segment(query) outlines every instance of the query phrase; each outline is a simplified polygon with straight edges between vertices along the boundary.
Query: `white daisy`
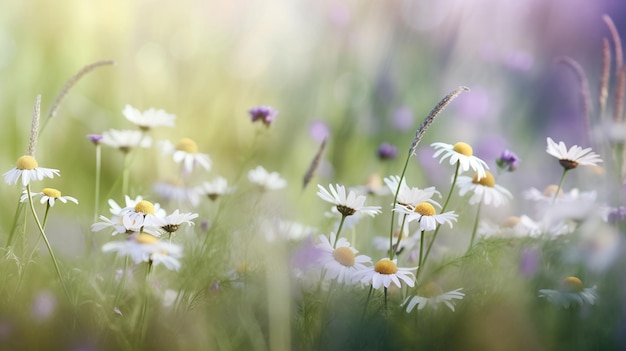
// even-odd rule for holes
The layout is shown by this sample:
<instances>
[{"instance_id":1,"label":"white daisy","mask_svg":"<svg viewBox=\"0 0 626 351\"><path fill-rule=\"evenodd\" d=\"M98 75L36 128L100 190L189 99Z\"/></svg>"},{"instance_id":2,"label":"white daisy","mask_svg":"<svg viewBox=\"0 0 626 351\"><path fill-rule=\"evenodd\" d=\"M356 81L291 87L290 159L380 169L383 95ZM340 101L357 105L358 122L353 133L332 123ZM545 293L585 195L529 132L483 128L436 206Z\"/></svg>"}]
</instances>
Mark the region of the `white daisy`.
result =
<instances>
[{"instance_id":1,"label":"white daisy","mask_svg":"<svg viewBox=\"0 0 626 351\"><path fill-rule=\"evenodd\" d=\"M365 255L355 255L359 252L351 246L347 239L341 237L335 244L336 236L334 233L330 233L330 240L324 235L319 236L321 243L317 246L321 251L319 262L323 267L325 271L325 278L331 279L336 279L338 283L347 284L353 284L357 282L359 277L359 273L366 269L372 262L371 258Z\"/></svg>"},{"instance_id":2,"label":"white daisy","mask_svg":"<svg viewBox=\"0 0 626 351\"><path fill-rule=\"evenodd\" d=\"M193 140L189 138L183 138L175 145L166 140L158 142L158 145L161 149L163 155L173 155L174 162L183 164L183 170L187 173L191 173L195 167L201 167L208 171L211 169L212 162L209 156L210 155L199 153L197 143Z\"/></svg>"},{"instance_id":3,"label":"white daisy","mask_svg":"<svg viewBox=\"0 0 626 351\"><path fill-rule=\"evenodd\" d=\"M509 216L498 224L484 219L480 221L478 229L479 235L486 238L494 237L499 238L507 238L528 236L530 229L525 225L525 221L522 221L522 217L514 216Z\"/></svg>"},{"instance_id":4,"label":"white daisy","mask_svg":"<svg viewBox=\"0 0 626 351\"><path fill-rule=\"evenodd\" d=\"M29 184L31 180L42 180L45 178L52 178L60 175L60 170L39 167L35 158L31 156L26 155L19 158L16 163L16 167L4 174L4 180L9 185L16 185L21 176L22 185L25 186Z\"/></svg>"},{"instance_id":5,"label":"white daisy","mask_svg":"<svg viewBox=\"0 0 626 351\"><path fill-rule=\"evenodd\" d=\"M283 240L298 241L309 237L318 232L316 228L310 227L297 222L289 221L278 218L266 218L261 221L260 226L260 231L268 242L272 242L278 240Z\"/></svg>"},{"instance_id":6,"label":"white daisy","mask_svg":"<svg viewBox=\"0 0 626 351\"><path fill-rule=\"evenodd\" d=\"M382 287L388 288L392 283L400 288L401 284L400 280L404 281L408 286L413 287L414 285L415 275L411 272L417 269L417 267L409 268L401 268L397 267L397 259L391 260L384 258L377 262L374 266L370 266L359 272L357 279L364 284L371 284L374 289L378 289Z\"/></svg>"},{"instance_id":7,"label":"white daisy","mask_svg":"<svg viewBox=\"0 0 626 351\"><path fill-rule=\"evenodd\" d=\"M253 184L260 186L264 190L275 190L283 188L287 186L287 182L285 179L281 178L279 173L275 172L269 173L266 169L259 165L258 167L248 172L248 180Z\"/></svg>"},{"instance_id":8,"label":"white daisy","mask_svg":"<svg viewBox=\"0 0 626 351\"><path fill-rule=\"evenodd\" d=\"M222 177L216 177L213 181L209 182L203 182L202 185L197 188L198 194L207 196L210 200L215 200L224 195L231 193L235 190L235 187L229 187L226 179Z\"/></svg>"},{"instance_id":9,"label":"white daisy","mask_svg":"<svg viewBox=\"0 0 626 351\"><path fill-rule=\"evenodd\" d=\"M490 168L485 162L479 158L473 155L473 149L469 144L462 142L458 142L454 145L438 142L430 145L437 150L432 157L437 158L441 153L443 155L440 160L441 164L446 158L450 158L449 163L453 165L459 164L460 170L464 172L469 170L471 168L477 173L479 179L485 176L485 170Z\"/></svg>"},{"instance_id":10,"label":"white daisy","mask_svg":"<svg viewBox=\"0 0 626 351\"><path fill-rule=\"evenodd\" d=\"M170 234L177 231L182 224L187 224L193 227L194 223L190 220L197 218L199 215L196 213L180 213L177 208L173 213L169 215L162 219L160 225L162 229Z\"/></svg>"},{"instance_id":11,"label":"white daisy","mask_svg":"<svg viewBox=\"0 0 626 351\"><path fill-rule=\"evenodd\" d=\"M393 210L400 213L407 215L406 220L407 223L417 221L421 231L426 231L435 230L438 224L442 224L447 223L452 229L452 222L457 220L458 215L451 211L437 215L434 206L428 202L423 202L416 205L414 208L397 204Z\"/></svg>"},{"instance_id":12,"label":"white daisy","mask_svg":"<svg viewBox=\"0 0 626 351\"><path fill-rule=\"evenodd\" d=\"M176 116L161 109L158 110L151 108L142 112L132 106L127 104L122 112L126 119L140 128L145 131L149 130L152 128L160 126L175 127L174 123Z\"/></svg>"},{"instance_id":13,"label":"white daisy","mask_svg":"<svg viewBox=\"0 0 626 351\"><path fill-rule=\"evenodd\" d=\"M374 195L381 196L389 194L388 188L383 185L383 182L379 174L373 173L366 179L365 184L357 186L352 187L348 190L353 191L357 194L362 195Z\"/></svg>"},{"instance_id":14,"label":"white daisy","mask_svg":"<svg viewBox=\"0 0 626 351\"><path fill-rule=\"evenodd\" d=\"M564 308L568 308L572 305L583 305L587 303L591 305L594 305L598 298L596 287L588 288L584 288L581 279L571 276L566 278L565 278L559 290L543 289L539 291L539 297L546 298L551 303Z\"/></svg>"},{"instance_id":15,"label":"white daisy","mask_svg":"<svg viewBox=\"0 0 626 351\"><path fill-rule=\"evenodd\" d=\"M320 198L335 205L337 210L344 216L351 216L358 212L360 213L369 215L373 217L381 212L381 206L364 206L366 198L364 195L357 195L351 191L346 195L346 189L341 185L335 185L335 187L329 184L329 188L330 192L320 185L318 183L318 188L319 190L317 194Z\"/></svg>"},{"instance_id":16,"label":"white daisy","mask_svg":"<svg viewBox=\"0 0 626 351\"><path fill-rule=\"evenodd\" d=\"M456 289L451 291L445 292L434 282L430 282L422 288L420 288L419 295L409 296L403 301L402 306L406 306L406 312L409 313L417 306L418 310L421 310L425 308L429 305L436 309L442 303L446 305L451 311L455 311L455 300L460 300L464 298L465 294L460 292L463 288Z\"/></svg>"},{"instance_id":17,"label":"white daisy","mask_svg":"<svg viewBox=\"0 0 626 351\"><path fill-rule=\"evenodd\" d=\"M176 244L170 243L165 241L161 241L157 238L149 234L143 233L135 236L131 236L125 241L119 241L109 242L103 245L102 252L116 252L121 256L129 256L136 264L144 262L148 262L155 266L162 263L167 268L171 270L179 270L181 265L178 259L182 257L182 247Z\"/></svg>"},{"instance_id":18,"label":"white daisy","mask_svg":"<svg viewBox=\"0 0 626 351\"><path fill-rule=\"evenodd\" d=\"M457 184L459 188L459 195L462 196L471 191L473 194L469 201L470 206L481 202L487 205L492 205L496 207L507 204L512 195L507 189L499 185L495 184L495 179L490 172L486 171L483 177L479 178L477 172L473 178L465 176L458 177Z\"/></svg>"},{"instance_id":19,"label":"white daisy","mask_svg":"<svg viewBox=\"0 0 626 351\"><path fill-rule=\"evenodd\" d=\"M62 196L60 191L56 189L50 188L44 188L41 192L31 193L31 197L42 195L40 202L42 204L47 202L50 207L54 206L56 200L63 202L61 203L66 203L69 201L78 204L78 200L76 198L69 196ZM23 202L28 198L28 191L23 191L20 201Z\"/></svg>"},{"instance_id":20,"label":"white daisy","mask_svg":"<svg viewBox=\"0 0 626 351\"><path fill-rule=\"evenodd\" d=\"M528 236L534 237L542 235L545 235L549 237L554 237L572 233L576 228L576 224L570 221L556 220L556 221L546 217L539 221L535 221L525 214L520 217L520 223L522 230L525 230Z\"/></svg>"},{"instance_id":21,"label":"white daisy","mask_svg":"<svg viewBox=\"0 0 626 351\"><path fill-rule=\"evenodd\" d=\"M109 199L108 203L110 207L110 212L114 215L121 215L126 212L133 210L137 204L143 200L143 196L138 196L134 199L132 199L126 195L124 201L125 199L125 207L119 206L113 199ZM166 211L162 208L161 208L159 203L153 203L155 216L162 218L166 216Z\"/></svg>"},{"instance_id":22,"label":"white daisy","mask_svg":"<svg viewBox=\"0 0 626 351\"><path fill-rule=\"evenodd\" d=\"M110 219L104 216L99 217L101 222L94 223L91 227L92 231L97 232L108 228L113 230L113 235L126 233L127 234L133 234L141 231L159 236L159 229L162 225L165 215L165 211L159 208L159 204L153 204L138 197L139 201L133 201L126 195L126 205L136 204L133 207L129 206L122 208L113 200L109 200L110 210L113 215Z\"/></svg>"},{"instance_id":23,"label":"white daisy","mask_svg":"<svg viewBox=\"0 0 626 351\"><path fill-rule=\"evenodd\" d=\"M430 187L422 189L415 187L410 187L406 184L406 180L403 178L396 200L398 204L414 207L421 202L426 202L437 203L432 198L436 193L441 198L441 194L434 187ZM392 194L395 194L398 189L398 184L400 180L399 176L394 175L383 179Z\"/></svg>"},{"instance_id":24,"label":"white daisy","mask_svg":"<svg viewBox=\"0 0 626 351\"><path fill-rule=\"evenodd\" d=\"M101 143L108 146L118 149L124 153L127 153L134 148L139 147L145 148L150 147L152 142L150 137L144 136L142 132L137 130L120 130L112 129L103 132Z\"/></svg>"},{"instance_id":25,"label":"white daisy","mask_svg":"<svg viewBox=\"0 0 626 351\"><path fill-rule=\"evenodd\" d=\"M603 162L599 155L591 151L591 148L582 149L580 146L576 145L572 146L568 151L564 142L560 141L558 145L549 137L547 139L547 147L546 152L551 155L557 158L562 167L567 170L575 168L579 165L590 166L594 166L599 163Z\"/></svg>"}]
</instances>

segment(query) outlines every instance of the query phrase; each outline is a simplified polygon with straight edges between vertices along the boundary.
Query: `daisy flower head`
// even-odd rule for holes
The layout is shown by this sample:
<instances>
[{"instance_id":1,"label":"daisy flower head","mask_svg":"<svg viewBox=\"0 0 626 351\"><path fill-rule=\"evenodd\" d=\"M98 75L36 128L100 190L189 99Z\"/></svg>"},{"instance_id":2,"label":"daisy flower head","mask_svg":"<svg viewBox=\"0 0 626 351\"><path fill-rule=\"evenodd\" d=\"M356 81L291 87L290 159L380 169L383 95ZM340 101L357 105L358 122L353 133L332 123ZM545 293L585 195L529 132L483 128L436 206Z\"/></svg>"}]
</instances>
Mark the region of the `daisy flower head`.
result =
<instances>
[{"instance_id":1,"label":"daisy flower head","mask_svg":"<svg viewBox=\"0 0 626 351\"><path fill-rule=\"evenodd\" d=\"M481 202L487 205L492 205L496 207L507 204L509 200L513 197L509 191L503 187L495 183L495 179L490 172L486 171L484 177L480 177L477 172L472 178L465 176L458 177L457 183L459 188L459 195L463 196L469 192L472 192L473 194L469 201L470 206Z\"/></svg>"},{"instance_id":2,"label":"daisy flower head","mask_svg":"<svg viewBox=\"0 0 626 351\"><path fill-rule=\"evenodd\" d=\"M451 211L437 215L433 204L426 202L421 202L414 207L399 205L401 204L396 204L394 211L407 215L406 221L409 222L415 221L419 223L420 231L426 231L435 230L439 224L447 223L452 228L453 226L452 221L456 222L458 215ZM434 203L439 207L439 204Z\"/></svg>"},{"instance_id":3,"label":"daisy flower head","mask_svg":"<svg viewBox=\"0 0 626 351\"><path fill-rule=\"evenodd\" d=\"M161 109L158 110L151 108L142 112L128 104L127 104L122 112L126 119L138 126L141 130L146 131L150 130L152 128L160 126L175 127L174 123L176 116Z\"/></svg>"},{"instance_id":4,"label":"daisy flower head","mask_svg":"<svg viewBox=\"0 0 626 351\"><path fill-rule=\"evenodd\" d=\"M455 300L460 300L464 298L465 294L461 292L462 288L456 289L451 291L445 292L434 282L429 282L418 290L418 295L407 297L402 304L402 306L406 306L406 312L409 313L417 306L418 310L421 310L425 308L429 305L436 309L442 304L446 305L451 311L455 311Z\"/></svg>"},{"instance_id":5,"label":"daisy flower head","mask_svg":"<svg viewBox=\"0 0 626 351\"><path fill-rule=\"evenodd\" d=\"M264 190L275 190L283 188L287 186L287 181L280 177L279 173L275 172L269 173L266 169L259 165L258 167L248 172L248 180L253 184L260 186Z\"/></svg>"},{"instance_id":6,"label":"daisy flower head","mask_svg":"<svg viewBox=\"0 0 626 351\"><path fill-rule=\"evenodd\" d=\"M371 173L367 178L364 184L358 186L352 187L348 190L353 191L358 195L369 195L367 194L381 196L389 194L388 188L383 185L383 181L378 173Z\"/></svg>"},{"instance_id":7,"label":"daisy flower head","mask_svg":"<svg viewBox=\"0 0 626 351\"><path fill-rule=\"evenodd\" d=\"M391 260L387 258L383 258L377 262L374 266L370 266L360 272L357 279L364 284L371 284L374 289L378 289L382 287L387 288L393 283L395 285L399 288L401 288L401 280L405 282L409 287L413 287L415 283L415 277L412 271L416 270L418 267L408 268L401 268L397 267L397 259Z\"/></svg>"},{"instance_id":8,"label":"daisy flower head","mask_svg":"<svg viewBox=\"0 0 626 351\"><path fill-rule=\"evenodd\" d=\"M61 203L66 203L69 201L78 204L78 200L76 198L69 196L62 196L60 191L56 189L50 188L44 188L41 192L35 193L31 193L31 197L37 196L41 196L40 204L48 203L50 207L54 206L56 200L63 202ZM20 201L23 202L28 198L28 191L23 191Z\"/></svg>"},{"instance_id":9,"label":"daisy flower head","mask_svg":"<svg viewBox=\"0 0 626 351\"><path fill-rule=\"evenodd\" d=\"M150 137L144 136L142 132L137 130L121 130L111 129L103 132L101 143L110 147L116 148L124 153L128 153L133 149L137 147L147 148L151 146L152 141Z\"/></svg>"},{"instance_id":10,"label":"daisy flower head","mask_svg":"<svg viewBox=\"0 0 626 351\"><path fill-rule=\"evenodd\" d=\"M582 282L578 277L571 276L564 279L559 290L545 289L539 290L539 297L548 299L547 300L551 303L564 308L568 308L573 305L577 305L581 306L585 304L594 305L598 298L596 287L589 288L585 288Z\"/></svg>"},{"instance_id":11,"label":"daisy flower head","mask_svg":"<svg viewBox=\"0 0 626 351\"><path fill-rule=\"evenodd\" d=\"M252 108L247 112L250 114L252 122L260 121L268 127L272 124L279 112L273 108L269 106L257 106Z\"/></svg>"},{"instance_id":12,"label":"daisy flower head","mask_svg":"<svg viewBox=\"0 0 626 351\"><path fill-rule=\"evenodd\" d=\"M473 155L473 150L471 146L464 142L458 142L454 145L438 142L430 145L437 150L432 157L436 158L442 155L440 162L441 164L445 159L449 158L450 165L455 165L458 163L460 168L463 172L468 171L470 168L478 174L479 179L486 175L485 170L490 168L485 162L479 158Z\"/></svg>"},{"instance_id":13,"label":"daisy flower head","mask_svg":"<svg viewBox=\"0 0 626 351\"><path fill-rule=\"evenodd\" d=\"M546 152L551 155L557 158L562 167L566 170L575 168L579 165L588 166L594 166L599 163L603 162L599 155L591 151L591 148L582 149L580 146L576 145L572 146L569 150L566 147L565 143L561 141L557 145L549 136L547 139L547 147Z\"/></svg>"},{"instance_id":14,"label":"daisy flower head","mask_svg":"<svg viewBox=\"0 0 626 351\"><path fill-rule=\"evenodd\" d=\"M182 257L182 247L179 245L159 240L157 237L144 233L134 236L130 236L126 241L115 241L106 243L102 247L102 252L115 252L121 256L127 256L131 258L134 263L138 264L143 262L147 262L155 266L162 263L167 269L179 271L181 264L178 259Z\"/></svg>"},{"instance_id":15,"label":"daisy flower head","mask_svg":"<svg viewBox=\"0 0 626 351\"><path fill-rule=\"evenodd\" d=\"M162 229L170 234L176 232L182 224L187 224L193 227L194 223L191 221L199 216L197 213L180 213L177 208L173 213L163 218L160 224L161 228Z\"/></svg>"},{"instance_id":16,"label":"daisy flower head","mask_svg":"<svg viewBox=\"0 0 626 351\"><path fill-rule=\"evenodd\" d=\"M318 196L325 201L334 204L338 212L345 216L351 216L358 212L360 213L369 215L373 217L381 212L381 206L364 206L366 198L364 195L356 195L356 192L350 191L346 196L346 190L344 186L337 184L333 188L333 184L329 184L329 190L327 190L322 186L318 184Z\"/></svg>"},{"instance_id":17,"label":"daisy flower head","mask_svg":"<svg viewBox=\"0 0 626 351\"><path fill-rule=\"evenodd\" d=\"M321 254L319 258L319 262L323 267L325 271L325 277L331 280L336 279L338 283L345 284L353 284L358 282L358 274L367 268L372 262L371 258L365 255L355 255L359 252L352 247L348 241L344 238L337 239L335 234L331 232L330 240L324 235L319 236L321 243L316 247L321 250Z\"/></svg>"},{"instance_id":18,"label":"daisy flower head","mask_svg":"<svg viewBox=\"0 0 626 351\"><path fill-rule=\"evenodd\" d=\"M21 176L21 182L23 186L27 186L31 180L42 180L45 178L52 178L60 175L60 171L56 169L44 168L38 166L38 163L34 157L28 155L24 155L19 158L16 163L16 167L4 174L4 180L9 185L16 185Z\"/></svg>"},{"instance_id":19,"label":"daisy flower head","mask_svg":"<svg viewBox=\"0 0 626 351\"><path fill-rule=\"evenodd\" d=\"M197 189L199 194L207 196L210 200L215 201L221 196L234 192L235 188L228 185L228 181L223 177L219 177L209 182L203 182Z\"/></svg>"},{"instance_id":20,"label":"daisy flower head","mask_svg":"<svg viewBox=\"0 0 626 351\"><path fill-rule=\"evenodd\" d=\"M435 187L430 187L422 189L415 187L409 187L404 179L403 179L396 199L397 203L406 206L414 207L421 202L426 202L437 203L432 198L436 193L440 198L441 196L440 192L435 189ZM395 194L398 189L398 184L400 181L400 177L396 175L383 179L392 194Z\"/></svg>"},{"instance_id":21,"label":"daisy flower head","mask_svg":"<svg viewBox=\"0 0 626 351\"><path fill-rule=\"evenodd\" d=\"M195 167L199 166L203 168L208 172L211 168L212 162L209 155L200 153L198 151L198 146L196 142L189 138L183 138L175 145L166 140L158 143L163 155L172 155L174 162L183 164L183 170L187 173L191 173Z\"/></svg>"},{"instance_id":22,"label":"daisy flower head","mask_svg":"<svg viewBox=\"0 0 626 351\"><path fill-rule=\"evenodd\" d=\"M196 208L199 204L201 195L197 187L187 187L180 179L172 179L166 181L158 182L153 185L153 192L162 198L180 204L188 204Z\"/></svg>"}]
</instances>

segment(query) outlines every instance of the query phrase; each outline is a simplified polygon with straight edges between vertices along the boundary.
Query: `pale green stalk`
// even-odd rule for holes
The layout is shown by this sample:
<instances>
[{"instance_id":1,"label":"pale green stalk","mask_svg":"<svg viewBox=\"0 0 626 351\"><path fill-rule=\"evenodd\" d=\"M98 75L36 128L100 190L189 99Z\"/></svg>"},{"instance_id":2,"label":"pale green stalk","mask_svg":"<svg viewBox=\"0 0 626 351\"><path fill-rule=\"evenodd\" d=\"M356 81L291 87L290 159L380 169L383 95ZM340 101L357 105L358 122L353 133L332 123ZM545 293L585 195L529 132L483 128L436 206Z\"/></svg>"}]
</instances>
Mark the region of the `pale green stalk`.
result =
<instances>
[{"instance_id":1,"label":"pale green stalk","mask_svg":"<svg viewBox=\"0 0 626 351\"><path fill-rule=\"evenodd\" d=\"M394 196L393 203L392 201L392 206L396 206L397 202L398 195L400 191L403 179L404 179L410 158L413 155L410 149L410 151L405 162ZM391 260L394 255L393 242L394 224L395 216L395 212L392 208L391 215L390 236L389 245L390 249L389 250L389 256Z\"/></svg>"},{"instance_id":2,"label":"pale green stalk","mask_svg":"<svg viewBox=\"0 0 626 351\"><path fill-rule=\"evenodd\" d=\"M43 228L35 211L31 195L30 184L27 184L26 187L30 208L37 226L44 241L48 250L54 265L59 281L62 286L68 300L73 305L72 299L68 289L65 283L57 260Z\"/></svg>"},{"instance_id":3,"label":"pale green stalk","mask_svg":"<svg viewBox=\"0 0 626 351\"><path fill-rule=\"evenodd\" d=\"M345 220L347 216L343 214L337 231L335 240L333 244L333 249L337 248L336 247L336 244L339 238L339 236L342 230ZM329 240L333 240L330 238L330 234L329 236Z\"/></svg>"},{"instance_id":4,"label":"pale green stalk","mask_svg":"<svg viewBox=\"0 0 626 351\"><path fill-rule=\"evenodd\" d=\"M556 200L564 182L565 177L569 169L566 168L565 167L561 178L557 189L555 192L553 200L553 203L557 201Z\"/></svg>"},{"instance_id":5,"label":"pale green stalk","mask_svg":"<svg viewBox=\"0 0 626 351\"><path fill-rule=\"evenodd\" d=\"M481 209L482 209L483 200L482 198L478 205L476 216L474 224L470 241L468 249L466 255L472 249L479 222L480 218Z\"/></svg>"},{"instance_id":6,"label":"pale green stalk","mask_svg":"<svg viewBox=\"0 0 626 351\"><path fill-rule=\"evenodd\" d=\"M408 215L406 214L404 214L400 228L398 238L395 245L395 249L390 251L390 260L393 260L395 253L399 250L399 246L403 235L403 229Z\"/></svg>"},{"instance_id":7,"label":"pale green stalk","mask_svg":"<svg viewBox=\"0 0 626 351\"><path fill-rule=\"evenodd\" d=\"M98 221L99 215L99 205L100 189L101 167L101 146L98 142L96 145L96 167L95 186L95 190L94 194L95 198L94 211L94 223Z\"/></svg>"}]
</instances>

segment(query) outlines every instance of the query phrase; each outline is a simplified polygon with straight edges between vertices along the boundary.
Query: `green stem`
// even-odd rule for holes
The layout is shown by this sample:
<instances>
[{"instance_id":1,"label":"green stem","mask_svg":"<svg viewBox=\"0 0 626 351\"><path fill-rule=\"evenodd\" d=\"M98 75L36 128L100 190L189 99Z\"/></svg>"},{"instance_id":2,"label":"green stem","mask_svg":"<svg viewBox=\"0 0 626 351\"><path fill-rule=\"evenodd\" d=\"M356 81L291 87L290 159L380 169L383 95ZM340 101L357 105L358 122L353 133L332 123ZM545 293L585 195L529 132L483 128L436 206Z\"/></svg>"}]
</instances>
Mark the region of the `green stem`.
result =
<instances>
[{"instance_id":1,"label":"green stem","mask_svg":"<svg viewBox=\"0 0 626 351\"><path fill-rule=\"evenodd\" d=\"M97 143L96 148L96 164L95 187L95 193L94 216L94 223L98 221L99 211L100 184L101 172L101 145Z\"/></svg>"},{"instance_id":2,"label":"green stem","mask_svg":"<svg viewBox=\"0 0 626 351\"><path fill-rule=\"evenodd\" d=\"M480 218L480 216L482 205L482 198L478 205L478 208L476 214L475 222L473 228L471 237L468 249L466 255L472 249L476 234Z\"/></svg>"},{"instance_id":3,"label":"green stem","mask_svg":"<svg viewBox=\"0 0 626 351\"><path fill-rule=\"evenodd\" d=\"M18 204L15 212L13 224L9 236L7 240L6 246L7 248L11 246L14 236L17 230L19 218L20 218L23 212L24 208L24 203L20 201L21 195L18 199Z\"/></svg>"},{"instance_id":4,"label":"green stem","mask_svg":"<svg viewBox=\"0 0 626 351\"><path fill-rule=\"evenodd\" d=\"M400 191L402 182L405 176L409 161L412 155L409 151L405 163L399 179L392 204L395 208L397 201L398 195ZM390 234L389 247L390 245L389 252L389 256L393 258L393 240L394 228L395 212L392 208L391 215Z\"/></svg>"},{"instance_id":5,"label":"green stem","mask_svg":"<svg viewBox=\"0 0 626 351\"><path fill-rule=\"evenodd\" d=\"M569 170L564 168L564 170L561 178L557 189L555 192L554 197L552 202L555 203L559 193L562 188L562 186L564 182L565 177L568 171Z\"/></svg>"},{"instance_id":6,"label":"green stem","mask_svg":"<svg viewBox=\"0 0 626 351\"><path fill-rule=\"evenodd\" d=\"M335 241L333 244L333 249L337 248L336 247L336 244L339 238L339 236L343 227L345 220L347 216L342 214L342 217L337 231ZM329 240L331 240L330 236L329 235Z\"/></svg>"},{"instance_id":7,"label":"green stem","mask_svg":"<svg viewBox=\"0 0 626 351\"><path fill-rule=\"evenodd\" d=\"M457 165L455 170L454 177L452 182L451 187L446 200L442 208L441 213L444 213L448 205L450 200L458 178L460 163L457 162ZM426 252L423 258L422 264L424 264L428 258L436 238L441 227L441 224L437 224L436 228L434 232L432 240L430 241ZM418 276L416 274L416 281L417 281ZM419 274L420 270L418 270L417 274Z\"/></svg>"},{"instance_id":8,"label":"green stem","mask_svg":"<svg viewBox=\"0 0 626 351\"><path fill-rule=\"evenodd\" d=\"M387 287L384 287L384 306L385 314L389 313L388 312L388 300Z\"/></svg>"},{"instance_id":9,"label":"green stem","mask_svg":"<svg viewBox=\"0 0 626 351\"><path fill-rule=\"evenodd\" d=\"M68 289L65 283L57 260L43 228L35 211L31 195L30 184L27 184L26 187L30 208L37 226L44 241L48 250L54 265L59 281L62 286L66 296L71 304L73 305L72 299Z\"/></svg>"},{"instance_id":10,"label":"green stem","mask_svg":"<svg viewBox=\"0 0 626 351\"><path fill-rule=\"evenodd\" d=\"M144 285L144 293L142 307L139 321L138 326L139 324L140 331L138 334L139 337L137 345L138 348L141 349L144 342L147 329L146 319L148 308L148 304L150 296L148 287L149 285L149 276L151 272L153 266L152 261L148 261L148 266L146 270L146 275Z\"/></svg>"},{"instance_id":11,"label":"green stem","mask_svg":"<svg viewBox=\"0 0 626 351\"><path fill-rule=\"evenodd\" d=\"M51 207L49 202L47 202L47 204L46 208L42 225L42 228L45 230L47 222L49 211Z\"/></svg>"},{"instance_id":12,"label":"green stem","mask_svg":"<svg viewBox=\"0 0 626 351\"><path fill-rule=\"evenodd\" d=\"M391 254L389 259L392 260L393 260L394 257L396 252L398 252L400 243L403 235L403 228L405 224L406 220L407 214L404 214L402 222L400 228L398 238L395 245L395 249L393 249L394 247L392 246L392 249L394 250L390 250L390 254Z\"/></svg>"},{"instance_id":13,"label":"green stem","mask_svg":"<svg viewBox=\"0 0 626 351\"><path fill-rule=\"evenodd\" d=\"M420 242L419 257L418 266L416 274L416 285L417 283L417 277L419 277L420 271L422 269L423 263L423 252L425 232L423 229L421 232Z\"/></svg>"},{"instance_id":14,"label":"green stem","mask_svg":"<svg viewBox=\"0 0 626 351\"><path fill-rule=\"evenodd\" d=\"M366 300L366 301L364 305L362 314L361 318L361 322L363 322L366 312L368 305L373 291L373 287L371 284L370 287Z\"/></svg>"}]
</instances>

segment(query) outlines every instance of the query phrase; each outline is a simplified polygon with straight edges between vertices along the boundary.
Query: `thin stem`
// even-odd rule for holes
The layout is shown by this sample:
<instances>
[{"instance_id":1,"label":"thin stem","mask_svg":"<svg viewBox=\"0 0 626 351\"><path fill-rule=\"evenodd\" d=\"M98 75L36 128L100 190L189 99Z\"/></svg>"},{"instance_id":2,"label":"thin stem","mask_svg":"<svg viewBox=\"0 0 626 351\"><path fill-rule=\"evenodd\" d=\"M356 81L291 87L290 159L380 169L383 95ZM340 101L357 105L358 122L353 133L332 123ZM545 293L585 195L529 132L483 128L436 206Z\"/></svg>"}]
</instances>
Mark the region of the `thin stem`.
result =
<instances>
[{"instance_id":1,"label":"thin stem","mask_svg":"<svg viewBox=\"0 0 626 351\"><path fill-rule=\"evenodd\" d=\"M6 245L7 248L11 246L15 233L17 230L19 219L21 216L23 212L24 208L24 203L20 201L21 196L21 194L19 199L18 197L18 204L15 211L14 220Z\"/></svg>"},{"instance_id":2,"label":"thin stem","mask_svg":"<svg viewBox=\"0 0 626 351\"><path fill-rule=\"evenodd\" d=\"M140 329L138 342L137 345L140 349L145 339L147 327L146 319L148 307L149 293L148 285L149 283L149 276L151 272L153 266L152 261L148 261L148 266L146 270L146 275L144 285L144 297L141 310L140 319L138 324Z\"/></svg>"},{"instance_id":3,"label":"thin stem","mask_svg":"<svg viewBox=\"0 0 626 351\"><path fill-rule=\"evenodd\" d=\"M54 265L59 281L62 286L68 300L73 305L72 299L68 289L64 281L56 258L43 228L35 211L31 195L30 184L27 184L26 187L30 208L37 226L44 241L48 250Z\"/></svg>"},{"instance_id":4,"label":"thin stem","mask_svg":"<svg viewBox=\"0 0 626 351\"><path fill-rule=\"evenodd\" d=\"M564 168L564 170L558 186L558 187L555 192L554 197L552 202L555 203L559 193L561 191L564 180L566 175L568 171L569 170Z\"/></svg>"},{"instance_id":5,"label":"thin stem","mask_svg":"<svg viewBox=\"0 0 626 351\"><path fill-rule=\"evenodd\" d=\"M397 202L398 195L400 191L403 179L404 179L410 158L411 158L412 154L413 153L409 152L399 179L397 187L394 195L394 199L391 206L395 206ZM392 208L391 214L390 235L389 245L390 247L389 252L389 256L393 258L393 238L394 228L395 212Z\"/></svg>"},{"instance_id":6,"label":"thin stem","mask_svg":"<svg viewBox=\"0 0 626 351\"><path fill-rule=\"evenodd\" d=\"M390 260L393 260L394 257L396 252L399 250L399 246L403 235L403 230L406 220L407 214L404 214L402 222L400 228L398 238L395 245L395 250L393 245L392 247L392 250L390 250Z\"/></svg>"},{"instance_id":7,"label":"thin stem","mask_svg":"<svg viewBox=\"0 0 626 351\"><path fill-rule=\"evenodd\" d=\"M124 151L123 162L123 171L122 192L122 196L129 195L128 192L129 175L128 158L128 153Z\"/></svg>"},{"instance_id":8,"label":"thin stem","mask_svg":"<svg viewBox=\"0 0 626 351\"><path fill-rule=\"evenodd\" d=\"M373 285L370 285L370 288L367 296L366 301L364 305L362 314L361 318L361 322L363 322L366 312L373 290Z\"/></svg>"},{"instance_id":9,"label":"thin stem","mask_svg":"<svg viewBox=\"0 0 626 351\"><path fill-rule=\"evenodd\" d=\"M96 148L96 164L95 187L95 193L94 216L94 223L98 221L99 211L100 184L101 174L101 145L97 143Z\"/></svg>"},{"instance_id":10,"label":"thin stem","mask_svg":"<svg viewBox=\"0 0 626 351\"><path fill-rule=\"evenodd\" d=\"M441 213L445 213L444 212L448 205L452 194L456 184L459 172L460 165L457 161L457 165L455 170L454 177L452 182L451 187L446 200L442 208ZM441 224L437 224L436 228L434 232L433 237L429 244L426 252L423 258L422 264L424 264L428 258L436 238L441 227ZM417 274L419 274L420 270L419 268L416 274ZM416 282L418 277L417 275L416 275Z\"/></svg>"},{"instance_id":11,"label":"thin stem","mask_svg":"<svg viewBox=\"0 0 626 351\"><path fill-rule=\"evenodd\" d=\"M471 237L468 249L466 255L472 249L480 218L480 216L482 205L482 198L478 205L478 208L476 214L475 222L473 228Z\"/></svg>"},{"instance_id":12,"label":"thin stem","mask_svg":"<svg viewBox=\"0 0 626 351\"><path fill-rule=\"evenodd\" d=\"M336 244L339 238L339 236L343 227L345 220L347 216L342 214L342 217L337 231L335 241L333 244L333 249L336 248ZM330 238L329 236L329 240L331 240Z\"/></svg>"},{"instance_id":13,"label":"thin stem","mask_svg":"<svg viewBox=\"0 0 626 351\"><path fill-rule=\"evenodd\" d=\"M384 287L384 308L386 314L388 311L388 300L387 287Z\"/></svg>"},{"instance_id":14,"label":"thin stem","mask_svg":"<svg viewBox=\"0 0 626 351\"><path fill-rule=\"evenodd\" d=\"M417 278L418 278L423 265L423 252L425 231L423 230L421 231L420 242L420 246L419 257L418 266L416 274L416 285L417 283Z\"/></svg>"},{"instance_id":15,"label":"thin stem","mask_svg":"<svg viewBox=\"0 0 626 351\"><path fill-rule=\"evenodd\" d=\"M47 222L49 211L51 207L49 202L47 202L47 204L46 208L42 225L42 228L45 230Z\"/></svg>"}]
</instances>

